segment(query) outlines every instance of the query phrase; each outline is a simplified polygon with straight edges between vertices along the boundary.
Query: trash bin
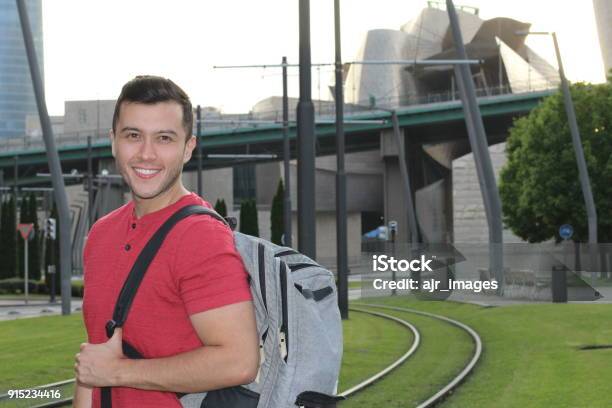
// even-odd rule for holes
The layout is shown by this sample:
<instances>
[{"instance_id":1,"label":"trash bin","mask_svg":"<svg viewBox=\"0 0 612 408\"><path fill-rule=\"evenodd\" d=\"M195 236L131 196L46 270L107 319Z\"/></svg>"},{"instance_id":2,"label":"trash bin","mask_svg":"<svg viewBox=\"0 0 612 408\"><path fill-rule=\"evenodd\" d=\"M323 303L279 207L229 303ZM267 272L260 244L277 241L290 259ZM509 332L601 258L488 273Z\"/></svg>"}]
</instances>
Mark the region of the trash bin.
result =
<instances>
[{"instance_id":1,"label":"trash bin","mask_svg":"<svg viewBox=\"0 0 612 408\"><path fill-rule=\"evenodd\" d=\"M552 267L552 299L553 303L566 303L568 299L567 282L567 269L562 266L556 265Z\"/></svg>"}]
</instances>

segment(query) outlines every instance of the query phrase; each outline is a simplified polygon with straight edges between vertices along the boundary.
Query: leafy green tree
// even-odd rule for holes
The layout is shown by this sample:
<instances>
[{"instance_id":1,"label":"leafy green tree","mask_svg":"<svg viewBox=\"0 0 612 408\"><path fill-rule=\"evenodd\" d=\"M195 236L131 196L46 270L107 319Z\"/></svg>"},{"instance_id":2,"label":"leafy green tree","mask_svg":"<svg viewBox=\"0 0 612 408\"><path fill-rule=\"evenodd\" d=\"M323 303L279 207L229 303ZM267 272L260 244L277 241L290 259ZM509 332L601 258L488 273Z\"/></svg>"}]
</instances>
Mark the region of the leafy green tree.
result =
<instances>
[{"instance_id":1,"label":"leafy green tree","mask_svg":"<svg viewBox=\"0 0 612 408\"><path fill-rule=\"evenodd\" d=\"M227 217L227 207L225 202L224 199L217 199L217 200L214 206L215 211L219 214L224 217Z\"/></svg>"},{"instance_id":2,"label":"leafy green tree","mask_svg":"<svg viewBox=\"0 0 612 408\"><path fill-rule=\"evenodd\" d=\"M585 243L588 239L588 228L586 212L576 161L562 95L558 93L547 98L527 116L516 120L511 130L506 146L508 161L500 174L500 192L505 222L516 235L529 242L539 242L555 238L559 242L558 229L561 224L571 224L574 228L573 240ZM571 87L586 161L598 216L598 242L612 242L612 84L595 85L577 84Z\"/></svg>"},{"instance_id":3,"label":"leafy green tree","mask_svg":"<svg viewBox=\"0 0 612 408\"><path fill-rule=\"evenodd\" d=\"M257 210L255 200L251 199L247 199L241 203L240 216L240 232L250 235L258 237L259 236L259 232L257 214Z\"/></svg>"},{"instance_id":4,"label":"leafy green tree","mask_svg":"<svg viewBox=\"0 0 612 408\"><path fill-rule=\"evenodd\" d=\"M273 199L272 203L270 216L271 226L271 241L276 244L282 245L282 236L284 232L284 219L283 215L284 209L284 186L281 178L278 184L276 193Z\"/></svg>"}]
</instances>

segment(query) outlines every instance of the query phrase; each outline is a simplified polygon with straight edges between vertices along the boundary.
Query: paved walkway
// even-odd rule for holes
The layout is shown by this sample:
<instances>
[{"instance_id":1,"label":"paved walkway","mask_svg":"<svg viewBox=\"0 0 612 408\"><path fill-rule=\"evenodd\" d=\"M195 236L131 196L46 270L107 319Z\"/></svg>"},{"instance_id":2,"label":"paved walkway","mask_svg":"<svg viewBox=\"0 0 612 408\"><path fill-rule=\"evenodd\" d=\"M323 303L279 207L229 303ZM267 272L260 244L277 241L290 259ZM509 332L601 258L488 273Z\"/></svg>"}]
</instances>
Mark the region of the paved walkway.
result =
<instances>
[{"instance_id":1,"label":"paved walkway","mask_svg":"<svg viewBox=\"0 0 612 408\"><path fill-rule=\"evenodd\" d=\"M474 304L485 307L494 307L515 305L522 304L550 304L552 301L500 297L493 294L477 293L466 291L456 291L452 292L448 298L451 301ZM354 288L349 290L349 300L356 300L365 297L370 297L387 296L391 295L391 290L376 290L368 289ZM612 287L604 286L598 286L594 288L602 295L602 298L592 301L570 301L567 303L580 304L612 304ZM390 278L390 273L383 273L375 274L370 273L366 274L353 274L349 275L349 282L360 282L363 276L367 276L370 280L372 276Z\"/></svg>"},{"instance_id":2,"label":"paved walkway","mask_svg":"<svg viewBox=\"0 0 612 408\"><path fill-rule=\"evenodd\" d=\"M36 299L34 300L29 300L27 306L24 301L2 299L0 302L0 321L5 320L13 320L21 318L28 318L52 315L61 315L61 300L57 299L56 303L51 303L47 300ZM82 299L78 298L73 298L71 301L71 312L80 312L82 307Z\"/></svg>"}]
</instances>

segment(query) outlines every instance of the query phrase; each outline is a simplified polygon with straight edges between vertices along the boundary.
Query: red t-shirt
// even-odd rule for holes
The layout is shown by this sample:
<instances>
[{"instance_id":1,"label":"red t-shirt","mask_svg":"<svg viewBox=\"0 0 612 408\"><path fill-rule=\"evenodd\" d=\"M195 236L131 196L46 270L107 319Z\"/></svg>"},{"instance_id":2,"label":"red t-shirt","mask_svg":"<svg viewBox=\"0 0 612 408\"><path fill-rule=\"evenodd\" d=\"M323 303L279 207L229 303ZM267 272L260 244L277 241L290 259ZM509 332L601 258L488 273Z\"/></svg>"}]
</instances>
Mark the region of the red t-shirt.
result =
<instances>
[{"instance_id":1,"label":"red t-shirt","mask_svg":"<svg viewBox=\"0 0 612 408\"><path fill-rule=\"evenodd\" d=\"M179 222L168 235L147 271L133 302L123 330L123 339L130 343L147 359L171 356L203 346L188 317L192 314L251 299L247 276L241 259L235 248L231 231L219 221L209 216L193 215ZM211 206L192 192L170 206L136 219L133 200L100 219L92 228L87 239L83 257L85 294L83 301L83 314L90 344L106 343L105 324L110 319L120 290L136 258L153 234L171 215L184 206L194 204ZM140 390L131 388L117 387L112 391L113 407L181 407L174 393ZM93 407L100 407L100 389L95 389L93 395Z\"/></svg>"}]
</instances>

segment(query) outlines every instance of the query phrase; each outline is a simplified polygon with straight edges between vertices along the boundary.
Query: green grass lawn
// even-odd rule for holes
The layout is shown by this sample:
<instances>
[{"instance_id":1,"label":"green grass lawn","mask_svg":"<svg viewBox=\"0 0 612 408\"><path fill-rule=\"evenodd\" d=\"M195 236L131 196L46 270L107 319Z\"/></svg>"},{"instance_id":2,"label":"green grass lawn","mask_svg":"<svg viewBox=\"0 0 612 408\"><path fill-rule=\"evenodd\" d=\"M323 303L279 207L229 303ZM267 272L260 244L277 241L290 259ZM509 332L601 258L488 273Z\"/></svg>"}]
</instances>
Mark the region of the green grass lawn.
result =
<instances>
[{"instance_id":1,"label":"green grass lawn","mask_svg":"<svg viewBox=\"0 0 612 408\"><path fill-rule=\"evenodd\" d=\"M0 395L13 388L25 388L72 378L74 357L80 343L84 341L85 334L80 313L67 317L55 316L0 322L0 367ZM345 390L386 367L409 349L413 341L412 333L402 326L392 321L361 313L353 313L351 319L344 322L345 350L339 388ZM61 389L64 399L72 394L72 386ZM0 402L0 406L18 406Z\"/></svg>"},{"instance_id":2,"label":"green grass lawn","mask_svg":"<svg viewBox=\"0 0 612 408\"><path fill-rule=\"evenodd\" d=\"M567 407L611 407L612 401L609 390L612 383L612 349L581 351L579 347L585 345L602 345L612 343L612 305L574 304L552 304L522 305L488 308L450 302L424 302L402 297L371 300L375 302L414 308L453 317L471 326L480 333L484 344L484 354L473 374L440 406L457 408L500 407ZM461 330L433 319L408 313L383 310L413 323L421 331L422 343L414 356L387 377L341 404L342 408L351 407L410 407L426 399L461 370L471 355L473 348L470 338ZM12 388L24 388L70 378L73 374L73 358L85 336L80 313L67 317L55 316L0 322L0 393ZM351 311L350 319L344 323L345 351L339 389L344 390L368 377L389 364L407 350L412 342L411 334L401 326L393 322Z\"/></svg>"},{"instance_id":3,"label":"green grass lawn","mask_svg":"<svg viewBox=\"0 0 612 408\"><path fill-rule=\"evenodd\" d=\"M5 393L7 389L24 388L60 381L73 377L74 355L78 352L80 343L87 341L81 314L73 314L69 316L53 316L22 319L0 322L0 368L0 393Z\"/></svg>"},{"instance_id":4,"label":"green grass lawn","mask_svg":"<svg viewBox=\"0 0 612 408\"><path fill-rule=\"evenodd\" d=\"M441 407L535 407L575 408L580 407L612 407L610 388L612 381L612 349L581 351L579 347L585 345L600 345L612 343L612 305L598 304L558 304L522 305L488 308L450 302L424 302L402 297L372 300L374 302L414 308L453 317L469 325L479 332L484 344L484 353L472 376L443 403ZM431 361L422 363L416 358L407 362L403 368L382 381L379 388L373 388L364 396L375 401L389 401L383 406L394 406L395 401L413 401L413 395L421 393L423 385L431 382L433 368L437 365ZM384 311L413 321L419 327L418 321L409 313ZM419 382L410 377L421 377ZM424 335L424 347L428 340Z\"/></svg>"},{"instance_id":5,"label":"green grass lawn","mask_svg":"<svg viewBox=\"0 0 612 408\"><path fill-rule=\"evenodd\" d=\"M348 284L348 288L351 289L360 289L362 284L362 282L360 281L349 281Z\"/></svg>"}]
</instances>

